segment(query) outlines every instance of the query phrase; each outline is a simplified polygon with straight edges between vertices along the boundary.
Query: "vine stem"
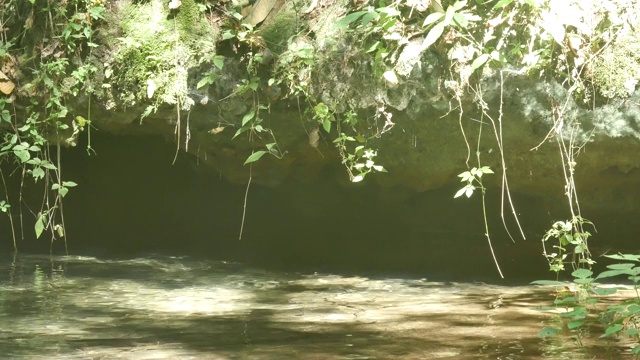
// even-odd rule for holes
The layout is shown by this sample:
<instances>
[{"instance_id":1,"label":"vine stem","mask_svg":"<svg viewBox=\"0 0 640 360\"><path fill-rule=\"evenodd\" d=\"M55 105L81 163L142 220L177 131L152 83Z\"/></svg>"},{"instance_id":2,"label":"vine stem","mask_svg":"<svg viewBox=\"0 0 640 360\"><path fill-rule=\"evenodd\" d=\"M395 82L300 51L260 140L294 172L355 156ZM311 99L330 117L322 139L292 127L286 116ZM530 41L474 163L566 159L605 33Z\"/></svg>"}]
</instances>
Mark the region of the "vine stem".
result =
<instances>
[{"instance_id":1,"label":"vine stem","mask_svg":"<svg viewBox=\"0 0 640 360\"><path fill-rule=\"evenodd\" d=\"M504 277L493 248L492 243L489 232L486 208L486 190L482 182L480 174L476 179L480 186L482 193L482 203L483 217L485 229L485 234L494 263L499 274L502 279L504 279ZM479 169L483 167L481 165L480 154L480 147L482 136L482 131L483 123L481 122L479 126L478 135L478 139L476 151L476 156Z\"/></svg>"},{"instance_id":2,"label":"vine stem","mask_svg":"<svg viewBox=\"0 0 640 360\"><path fill-rule=\"evenodd\" d=\"M486 210L485 189L481 183L482 193L482 200L483 216L485 228L485 234L494 263L499 274L502 279L504 279L504 276L502 272L494 251L489 233Z\"/></svg>"},{"instance_id":3,"label":"vine stem","mask_svg":"<svg viewBox=\"0 0 640 360\"><path fill-rule=\"evenodd\" d=\"M238 240L241 240L242 238L244 226L246 216L247 204L248 195L252 179L252 165L250 162L249 167L249 177L245 193L243 207L243 211L241 224L239 236Z\"/></svg>"}]
</instances>

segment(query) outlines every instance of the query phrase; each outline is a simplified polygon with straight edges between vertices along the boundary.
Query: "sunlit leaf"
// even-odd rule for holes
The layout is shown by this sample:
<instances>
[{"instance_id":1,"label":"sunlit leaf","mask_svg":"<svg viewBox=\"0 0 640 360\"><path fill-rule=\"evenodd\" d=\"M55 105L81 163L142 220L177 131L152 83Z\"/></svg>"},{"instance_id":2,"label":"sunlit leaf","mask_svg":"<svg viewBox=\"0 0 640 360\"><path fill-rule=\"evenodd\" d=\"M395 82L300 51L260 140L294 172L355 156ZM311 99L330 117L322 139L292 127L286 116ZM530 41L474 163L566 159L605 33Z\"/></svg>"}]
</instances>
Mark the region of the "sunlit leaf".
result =
<instances>
[{"instance_id":1,"label":"sunlit leaf","mask_svg":"<svg viewBox=\"0 0 640 360\"><path fill-rule=\"evenodd\" d=\"M363 16L361 20L361 26L365 26L371 22L372 20L376 20L380 17L378 13L376 12L369 12Z\"/></svg>"},{"instance_id":2,"label":"sunlit leaf","mask_svg":"<svg viewBox=\"0 0 640 360\"><path fill-rule=\"evenodd\" d=\"M618 276L621 275L627 274L627 271L621 270L608 270L601 273L596 276L596 279L600 279Z\"/></svg>"},{"instance_id":3,"label":"sunlit leaf","mask_svg":"<svg viewBox=\"0 0 640 360\"><path fill-rule=\"evenodd\" d=\"M32 175L36 181L40 179L44 178L45 174L44 170L40 167L33 168Z\"/></svg>"},{"instance_id":4,"label":"sunlit leaf","mask_svg":"<svg viewBox=\"0 0 640 360\"><path fill-rule=\"evenodd\" d=\"M396 9L392 7L381 7L376 9L376 11L380 13L383 13L390 17L400 15L400 12Z\"/></svg>"},{"instance_id":5,"label":"sunlit leaf","mask_svg":"<svg viewBox=\"0 0 640 360\"><path fill-rule=\"evenodd\" d=\"M367 13L369 12L367 11L359 11L350 14L341 19L332 26L336 29L340 29L346 27Z\"/></svg>"},{"instance_id":6,"label":"sunlit leaf","mask_svg":"<svg viewBox=\"0 0 640 360\"><path fill-rule=\"evenodd\" d=\"M441 21L440 23L436 24L429 32L425 38L422 45L422 48L425 49L432 45L433 44L439 39L442 34L444 30L445 26Z\"/></svg>"},{"instance_id":7,"label":"sunlit leaf","mask_svg":"<svg viewBox=\"0 0 640 360\"><path fill-rule=\"evenodd\" d=\"M425 27L441 19L445 16L445 14L441 12L436 12L427 16L423 23L423 27Z\"/></svg>"},{"instance_id":8,"label":"sunlit leaf","mask_svg":"<svg viewBox=\"0 0 640 360\"><path fill-rule=\"evenodd\" d=\"M461 196L466 190L466 186L465 188L461 188L463 189L458 190L454 196L454 198L457 198Z\"/></svg>"},{"instance_id":9,"label":"sunlit leaf","mask_svg":"<svg viewBox=\"0 0 640 360\"><path fill-rule=\"evenodd\" d=\"M255 115L255 110L253 110L243 116L242 122L242 126L246 125L245 124L251 120L252 120Z\"/></svg>"},{"instance_id":10,"label":"sunlit leaf","mask_svg":"<svg viewBox=\"0 0 640 360\"><path fill-rule=\"evenodd\" d=\"M445 25L443 26L448 26L450 25L456 10L455 10L454 6L449 6L446 11L445 17L441 24Z\"/></svg>"},{"instance_id":11,"label":"sunlit leaf","mask_svg":"<svg viewBox=\"0 0 640 360\"><path fill-rule=\"evenodd\" d=\"M352 182L356 183L362 181L364 178L364 174L358 174L360 175L356 175L352 180Z\"/></svg>"},{"instance_id":12,"label":"sunlit leaf","mask_svg":"<svg viewBox=\"0 0 640 360\"><path fill-rule=\"evenodd\" d=\"M41 213L40 213L34 227L36 235L36 238L39 238L41 235L45 227L45 216Z\"/></svg>"},{"instance_id":13,"label":"sunlit leaf","mask_svg":"<svg viewBox=\"0 0 640 360\"><path fill-rule=\"evenodd\" d=\"M397 84L398 83L398 79L397 76L393 70L389 70L384 73L383 72L383 77L389 82L393 84Z\"/></svg>"},{"instance_id":14,"label":"sunlit leaf","mask_svg":"<svg viewBox=\"0 0 640 360\"><path fill-rule=\"evenodd\" d=\"M606 257L617 260L624 260L640 262L640 255L624 254L615 254L613 255L605 255L605 257Z\"/></svg>"},{"instance_id":15,"label":"sunlit leaf","mask_svg":"<svg viewBox=\"0 0 640 360\"><path fill-rule=\"evenodd\" d=\"M148 79L147 82L147 94L148 98L152 98L157 87L155 83L152 79Z\"/></svg>"},{"instance_id":16,"label":"sunlit leaf","mask_svg":"<svg viewBox=\"0 0 640 360\"><path fill-rule=\"evenodd\" d=\"M216 67L220 70L222 70L224 66L224 56L218 55L219 56L215 56L213 62Z\"/></svg>"},{"instance_id":17,"label":"sunlit leaf","mask_svg":"<svg viewBox=\"0 0 640 360\"><path fill-rule=\"evenodd\" d=\"M620 263L616 264L612 264L607 266L607 268L614 270L627 270L631 269L635 267L635 264L631 263Z\"/></svg>"},{"instance_id":18,"label":"sunlit leaf","mask_svg":"<svg viewBox=\"0 0 640 360\"><path fill-rule=\"evenodd\" d=\"M493 8L495 9L502 8L508 5L514 1L512 0L502 0L495 4Z\"/></svg>"},{"instance_id":19,"label":"sunlit leaf","mask_svg":"<svg viewBox=\"0 0 640 360\"><path fill-rule=\"evenodd\" d=\"M587 278L593 275L593 273L591 270L585 269L578 269L572 272L572 276L576 278Z\"/></svg>"},{"instance_id":20,"label":"sunlit leaf","mask_svg":"<svg viewBox=\"0 0 640 360\"><path fill-rule=\"evenodd\" d=\"M466 189L465 195L469 198L471 197L475 189L475 187L473 186L467 186L467 191Z\"/></svg>"},{"instance_id":21,"label":"sunlit leaf","mask_svg":"<svg viewBox=\"0 0 640 360\"><path fill-rule=\"evenodd\" d=\"M453 21L458 25L463 28L467 28L469 22L467 18L464 14L460 13L455 13L453 16Z\"/></svg>"},{"instance_id":22,"label":"sunlit leaf","mask_svg":"<svg viewBox=\"0 0 640 360\"><path fill-rule=\"evenodd\" d=\"M472 62L471 67L472 71L474 71L483 65L487 62L489 58L489 54L482 54L479 56Z\"/></svg>"},{"instance_id":23,"label":"sunlit leaf","mask_svg":"<svg viewBox=\"0 0 640 360\"><path fill-rule=\"evenodd\" d=\"M482 173L487 174L494 174L493 170L491 170L491 168L487 166L483 166L483 167L479 169Z\"/></svg>"},{"instance_id":24,"label":"sunlit leaf","mask_svg":"<svg viewBox=\"0 0 640 360\"><path fill-rule=\"evenodd\" d=\"M263 155L267 153L267 151L260 150L253 153L248 157L244 164L245 165L256 161L260 159Z\"/></svg>"}]
</instances>

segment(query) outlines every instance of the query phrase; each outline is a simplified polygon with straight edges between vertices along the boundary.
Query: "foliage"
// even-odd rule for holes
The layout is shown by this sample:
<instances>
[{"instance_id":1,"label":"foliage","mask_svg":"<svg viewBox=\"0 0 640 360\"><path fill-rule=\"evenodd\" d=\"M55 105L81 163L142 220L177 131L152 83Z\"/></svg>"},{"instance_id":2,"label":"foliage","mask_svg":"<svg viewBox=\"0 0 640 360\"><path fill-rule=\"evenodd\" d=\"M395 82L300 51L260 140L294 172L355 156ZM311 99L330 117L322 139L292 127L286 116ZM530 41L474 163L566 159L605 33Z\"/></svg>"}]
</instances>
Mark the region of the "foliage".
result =
<instances>
[{"instance_id":1,"label":"foliage","mask_svg":"<svg viewBox=\"0 0 640 360\"><path fill-rule=\"evenodd\" d=\"M555 286L559 289L555 294L555 299L552 307L542 307L541 310L550 311L562 310L559 315L563 320L560 327L548 327L541 330L538 335L543 337L560 335L565 330L573 335L581 346L585 348L582 339L589 329L594 327L601 329L601 339L607 340L607 346L611 344L608 339L627 337L634 345L631 351L636 358L640 357L640 256L628 254L604 255L619 262L608 265L606 270L596 275L591 270L583 268L576 269L572 272L573 284L556 281L536 281L532 284L547 286ZM620 277L631 283L634 296L609 300L614 295L626 288L622 287L603 286L597 280L616 278ZM560 231L564 237L568 233L564 229Z\"/></svg>"},{"instance_id":2,"label":"foliage","mask_svg":"<svg viewBox=\"0 0 640 360\"><path fill-rule=\"evenodd\" d=\"M569 262L574 270L585 267L589 268L596 262L592 259L588 244L588 240L591 236L590 232L583 229L586 224L593 226L591 222L578 215L568 221L559 221L553 224L551 228L546 233L542 239L544 251L543 253L549 262L550 267L550 271L557 273L565 270L565 264L570 253L572 257ZM554 252L548 253L545 245L550 239L554 239L558 242L552 246Z\"/></svg>"},{"instance_id":3,"label":"foliage","mask_svg":"<svg viewBox=\"0 0 640 360\"><path fill-rule=\"evenodd\" d=\"M92 50L98 46L93 40L94 25L104 19L104 8L99 1L71 0L61 5L51 1L33 0L28 3L11 1L3 4L2 19L5 25L4 42L0 53L6 63L3 70L14 76L18 75L18 69L11 68L11 64L15 65L15 56L26 50L19 48L17 44L28 44L26 52L42 49L29 60L32 71L30 81L23 83L16 94L11 94L6 98L0 98L0 110L2 117L0 153L0 161L21 170L16 173L23 174L19 184L24 185L25 176L30 176L36 183L43 183L44 190L41 205L36 214L35 234L38 238L48 229L51 236L51 245L57 239L64 239L66 249L66 238L62 208L62 200L76 183L63 180L60 164L60 145L75 146L78 136L86 129L90 128L90 111L86 119L80 115L73 117L67 102L70 98L90 94L94 91L90 81L97 68L85 59L91 58ZM12 214L9 210L12 202L17 202L17 208L23 209L23 195L10 199L4 173L0 170L0 177L4 186L6 199L0 203L0 209L9 216L14 236L14 247L17 251L16 236ZM13 105L16 96L30 97L25 112L17 112ZM15 16L6 17L5 9L11 10Z\"/></svg>"},{"instance_id":4,"label":"foliage","mask_svg":"<svg viewBox=\"0 0 640 360\"><path fill-rule=\"evenodd\" d=\"M468 199L478 187L485 194L485 189L482 183L482 175L487 174L491 174L495 173L487 166L482 167L478 168L475 167L468 171L462 173L458 175L461 179L461 182L467 182L467 184L457 192L454 196L454 198L458 198L464 194Z\"/></svg>"}]
</instances>

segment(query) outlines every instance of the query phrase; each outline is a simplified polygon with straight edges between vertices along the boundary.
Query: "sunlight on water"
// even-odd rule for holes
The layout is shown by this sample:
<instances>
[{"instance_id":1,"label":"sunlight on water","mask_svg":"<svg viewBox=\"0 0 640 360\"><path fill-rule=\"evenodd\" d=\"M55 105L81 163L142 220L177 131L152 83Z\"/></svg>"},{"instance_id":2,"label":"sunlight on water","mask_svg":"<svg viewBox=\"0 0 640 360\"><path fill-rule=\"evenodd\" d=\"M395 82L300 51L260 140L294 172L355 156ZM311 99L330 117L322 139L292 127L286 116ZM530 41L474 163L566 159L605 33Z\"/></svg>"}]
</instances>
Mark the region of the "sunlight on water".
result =
<instances>
[{"instance_id":1,"label":"sunlight on water","mask_svg":"<svg viewBox=\"0 0 640 360\"><path fill-rule=\"evenodd\" d=\"M549 289L526 286L499 286L480 283L445 283L411 279L382 279L324 274L287 274L249 268L239 264L170 257L152 257L124 260L110 260L85 257L22 257L0 261L0 312L3 322L0 332L0 353L7 357L84 359L90 358L155 359L377 359L599 359L605 350L596 346L594 339L585 339L589 352L582 352L570 336L541 339L535 336L539 330L557 320L550 314L537 311L534 307L551 303ZM617 359L623 347L617 347L611 354ZM499 298L501 306L490 307Z\"/></svg>"}]
</instances>

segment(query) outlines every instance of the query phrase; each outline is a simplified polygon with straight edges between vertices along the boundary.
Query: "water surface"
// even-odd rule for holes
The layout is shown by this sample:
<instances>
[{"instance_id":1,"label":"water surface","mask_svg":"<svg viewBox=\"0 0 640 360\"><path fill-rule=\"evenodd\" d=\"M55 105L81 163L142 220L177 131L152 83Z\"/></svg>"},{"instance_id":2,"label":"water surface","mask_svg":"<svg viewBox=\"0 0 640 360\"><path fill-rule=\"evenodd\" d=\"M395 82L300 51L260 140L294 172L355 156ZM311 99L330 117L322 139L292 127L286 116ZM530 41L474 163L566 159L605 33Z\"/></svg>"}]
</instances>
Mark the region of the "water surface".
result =
<instances>
[{"instance_id":1,"label":"water surface","mask_svg":"<svg viewBox=\"0 0 640 360\"><path fill-rule=\"evenodd\" d=\"M268 271L239 264L179 257L151 256L133 259L101 259L90 257L17 256L0 260L0 353L5 358L43 359L412 359L561 359L626 358L627 347L617 346L608 352L596 338L585 339L589 353L578 348L570 335L540 340L536 335L539 330L558 321L553 315L535 310L535 306L548 305L553 299L549 289L529 286L502 286L480 283L433 282L428 279L371 278L321 273L291 273ZM490 304L500 298L502 305L491 309Z\"/></svg>"}]
</instances>

